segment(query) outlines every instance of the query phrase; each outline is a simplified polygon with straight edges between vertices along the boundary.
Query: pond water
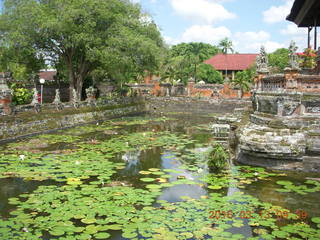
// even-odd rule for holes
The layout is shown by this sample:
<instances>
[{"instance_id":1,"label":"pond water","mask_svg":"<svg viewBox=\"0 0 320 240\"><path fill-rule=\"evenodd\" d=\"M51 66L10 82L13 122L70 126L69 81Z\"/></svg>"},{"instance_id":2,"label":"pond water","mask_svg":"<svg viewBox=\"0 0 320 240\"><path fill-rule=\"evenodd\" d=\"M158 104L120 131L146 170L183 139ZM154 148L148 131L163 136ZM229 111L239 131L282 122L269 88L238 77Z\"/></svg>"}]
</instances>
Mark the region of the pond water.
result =
<instances>
[{"instance_id":1,"label":"pond water","mask_svg":"<svg viewBox=\"0 0 320 240\"><path fill-rule=\"evenodd\" d=\"M211 117L186 114L179 115L172 113L165 117L141 116L117 119L60 131L56 133L37 136L0 146L0 239L59 239L63 240L84 239L320 239L320 175L293 172L275 171L229 163L227 170L213 174L208 172L207 165L208 156L215 141L210 129Z\"/></svg>"}]
</instances>

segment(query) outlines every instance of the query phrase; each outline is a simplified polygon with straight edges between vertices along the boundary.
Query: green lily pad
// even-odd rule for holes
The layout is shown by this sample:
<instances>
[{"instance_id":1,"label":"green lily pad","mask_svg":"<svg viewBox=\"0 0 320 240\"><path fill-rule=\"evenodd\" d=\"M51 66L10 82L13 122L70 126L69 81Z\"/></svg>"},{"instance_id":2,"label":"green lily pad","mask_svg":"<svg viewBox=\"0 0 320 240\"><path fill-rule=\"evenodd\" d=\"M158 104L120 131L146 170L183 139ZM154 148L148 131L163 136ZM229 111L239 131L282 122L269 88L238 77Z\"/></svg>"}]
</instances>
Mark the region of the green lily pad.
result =
<instances>
[{"instance_id":1,"label":"green lily pad","mask_svg":"<svg viewBox=\"0 0 320 240\"><path fill-rule=\"evenodd\" d=\"M80 221L83 223L88 224L92 224L96 222L96 219L92 218L87 219L89 218L85 218Z\"/></svg>"},{"instance_id":2,"label":"green lily pad","mask_svg":"<svg viewBox=\"0 0 320 240\"><path fill-rule=\"evenodd\" d=\"M59 229L50 231L48 232L53 236L61 236L65 234L66 233L62 230Z\"/></svg>"},{"instance_id":3,"label":"green lily pad","mask_svg":"<svg viewBox=\"0 0 320 240\"><path fill-rule=\"evenodd\" d=\"M141 178L140 180L144 182L152 182L156 180L153 178Z\"/></svg>"},{"instance_id":4,"label":"green lily pad","mask_svg":"<svg viewBox=\"0 0 320 240\"><path fill-rule=\"evenodd\" d=\"M320 224L320 217L314 217L310 220L315 223Z\"/></svg>"},{"instance_id":5,"label":"green lily pad","mask_svg":"<svg viewBox=\"0 0 320 240\"><path fill-rule=\"evenodd\" d=\"M98 233L93 236L97 239L106 239L110 237L111 235L109 233L101 232L102 233Z\"/></svg>"},{"instance_id":6,"label":"green lily pad","mask_svg":"<svg viewBox=\"0 0 320 240\"><path fill-rule=\"evenodd\" d=\"M221 186L217 185L211 185L207 187L210 189L217 190L223 188Z\"/></svg>"}]
</instances>

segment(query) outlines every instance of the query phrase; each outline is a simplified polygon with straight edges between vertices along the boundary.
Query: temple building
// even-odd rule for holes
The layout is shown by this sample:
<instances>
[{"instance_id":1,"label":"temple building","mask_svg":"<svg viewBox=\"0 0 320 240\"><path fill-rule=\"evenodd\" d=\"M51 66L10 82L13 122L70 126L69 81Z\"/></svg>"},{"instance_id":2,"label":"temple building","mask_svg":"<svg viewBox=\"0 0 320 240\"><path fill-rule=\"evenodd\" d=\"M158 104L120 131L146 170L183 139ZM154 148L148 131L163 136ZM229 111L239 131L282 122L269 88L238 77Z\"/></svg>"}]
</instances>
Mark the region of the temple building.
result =
<instances>
[{"instance_id":1,"label":"temple building","mask_svg":"<svg viewBox=\"0 0 320 240\"><path fill-rule=\"evenodd\" d=\"M258 55L258 54L218 54L205 61L205 63L211 65L215 69L219 71L224 75L227 73L228 78L232 79L233 80L235 79L235 75L237 72L245 70L252 66L255 62L255 60Z\"/></svg>"}]
</instances>

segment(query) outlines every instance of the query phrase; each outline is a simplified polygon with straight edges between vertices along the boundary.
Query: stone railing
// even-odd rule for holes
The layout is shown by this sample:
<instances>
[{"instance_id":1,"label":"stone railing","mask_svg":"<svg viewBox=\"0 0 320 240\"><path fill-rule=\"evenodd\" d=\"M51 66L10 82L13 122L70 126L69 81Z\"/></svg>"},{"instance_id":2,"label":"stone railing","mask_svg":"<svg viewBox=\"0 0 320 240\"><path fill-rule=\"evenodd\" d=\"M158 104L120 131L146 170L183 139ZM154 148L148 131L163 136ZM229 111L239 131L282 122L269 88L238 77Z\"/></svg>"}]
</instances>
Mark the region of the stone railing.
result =
<instances>
[{"instance_id":1,"label":"stone railing","mask_svg":"<svg viewBox=\"0 0 320 240\"><path fill-rule=\"evenodd\" d=\"M259 92L309 92L320 93L320 75L308 75L300 74L295 71L288 71L284 74L266 75L258 75L255 79L255 90Z\"/></svg>"}]
</instances>

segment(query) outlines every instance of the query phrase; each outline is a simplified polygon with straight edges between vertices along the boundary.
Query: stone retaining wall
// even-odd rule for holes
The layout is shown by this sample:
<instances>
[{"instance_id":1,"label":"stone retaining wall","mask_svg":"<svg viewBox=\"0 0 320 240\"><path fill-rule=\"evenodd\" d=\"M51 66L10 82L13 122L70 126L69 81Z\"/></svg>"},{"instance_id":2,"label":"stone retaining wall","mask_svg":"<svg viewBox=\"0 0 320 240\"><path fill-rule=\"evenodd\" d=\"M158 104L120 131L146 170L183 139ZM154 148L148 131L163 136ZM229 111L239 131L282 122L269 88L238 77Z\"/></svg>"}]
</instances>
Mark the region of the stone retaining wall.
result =
<instances>
[{"instance_id":1,"label":"stone retaining wall","mask_svg":"<svg viewBox=\"0 0 320 240\"><path fill-rule=\"evenodd\" d=\"M233 112L235 108L240 108L251 105L251 101L242 99L230 99L220 100L200 98L176 97L147 97L148 109L151 113L172 112L180 112L178 113L191 112L197 114L223 113L228 113Z\"/></svg>"},{"instance_id":2,"label":"stone retaining wall","mask_svg":"<svg viewBox=\"0 0 320 240\"><path fill-rule=\"evenodd\" d=\"M48 106L44 108L42 112L37 114L33 111L22 112L15 116L4 116L0 117L0 141L6 141L20 137L56 130L63 128L72 127L77 125L109 119L129 115L143 113L146 111L144 99L142 98L126 98L115 101L102 102L94 106L84 103L82 103L80 108L76 109L70 106L65 108L61 111L54 110Z\"/></svg>"}]
</instances>

